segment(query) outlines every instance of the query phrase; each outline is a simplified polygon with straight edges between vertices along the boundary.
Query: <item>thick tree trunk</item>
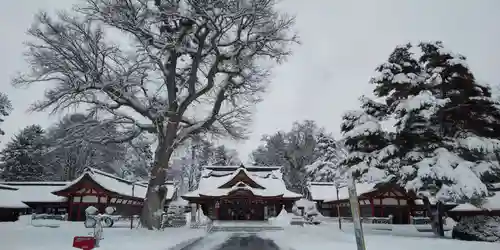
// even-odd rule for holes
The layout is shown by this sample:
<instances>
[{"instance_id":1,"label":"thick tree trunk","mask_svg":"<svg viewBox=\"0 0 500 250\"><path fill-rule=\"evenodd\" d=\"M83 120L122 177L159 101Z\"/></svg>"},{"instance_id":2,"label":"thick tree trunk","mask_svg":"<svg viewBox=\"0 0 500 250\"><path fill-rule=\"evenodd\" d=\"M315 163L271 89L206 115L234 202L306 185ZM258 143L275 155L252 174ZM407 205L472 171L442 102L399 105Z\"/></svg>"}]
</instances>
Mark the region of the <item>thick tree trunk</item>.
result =
<instances>
[{"instance_id":1,"label":"thick tree trunk","mask_svg":"<svg viewBox=\"0 0 500 250\"><path fill-rule=\"evenodd\" d=\"M154 162L150 174L150 178L145 201L142 209L141 218L141 225L151 230L156 229L161 229L162 215L163 213L167 189L165 185L168 167L170 158L174 150L174 144L177 134L178 126L176 122L171 121L168 122L165 131L162 126L161 125L159 132L166 131L163 133L158 133L158 144L155 153Z\"/></svg>"},{"instance_id":2,"label":"thick tree trunk","mask_svg":"<svg viewBox=\"0 0 500 250\"><path fill-rule=\"evenodd\" d=\"M436 208L437 209L433 209L428 198L424 197L423 201L428 213L431 220L431 226L433 231L436 236L444 237L443 220L442 221L443 214L442 203L437 201Z\"/></svg>"},{"instance_id":3,"label":"thick tree trunk","mask_svg":"<svg viewBox=\"0 0 500 250\"><path fill-rule=\"evenodd\" d=\"M161 228L162 214L163 213L167 189L165 185L169 160L172 153L171 145L167 145L166 141L160 140L160 141L155 152L155 159L152 168L145 201L142 209L141 218L141 225L151 230Z\"/></svg>"}]
</instances>

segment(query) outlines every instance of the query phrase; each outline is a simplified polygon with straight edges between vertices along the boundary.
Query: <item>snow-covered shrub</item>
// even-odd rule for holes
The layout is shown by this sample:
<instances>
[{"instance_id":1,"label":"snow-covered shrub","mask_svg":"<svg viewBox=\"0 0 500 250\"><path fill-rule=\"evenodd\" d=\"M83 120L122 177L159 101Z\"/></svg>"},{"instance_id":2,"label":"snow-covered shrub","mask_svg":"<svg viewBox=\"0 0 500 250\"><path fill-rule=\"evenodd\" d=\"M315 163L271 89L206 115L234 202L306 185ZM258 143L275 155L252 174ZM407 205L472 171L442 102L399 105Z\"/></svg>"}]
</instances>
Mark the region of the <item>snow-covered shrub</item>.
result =
<instances>
[{"instance_id":1,"label":"snow-covered shrub","mask_svg":"<svg viewBox=\"0 0 500 250\"><path fill-rule=\"evenodd\" d=\"M111 215L115 212L116 212L116 208L114 207L113 207L109 206L111 207L106 207L105 212L106 214Z\"/></svg>"},{"instance_id":2,"label":"snow-covered shrub","mask_svg":"<svg viewBox=\"0 0 500 250\"><path fill-rule=\"evenodd\" d=\"M99 211L96 207L92 206L90 206L86 208L85 211L86 215L94 215L98 213Z\"/></svg>"},{"instance_id":3,"label":"snow-covered shrub","mask_svg":"<svg viewBox=\"0 0 500 250\"><path fill-rule=\"evenodd\" d=\"M474 241L500 242L500 216L493 217L487 216L475 216L473 217L465 217L458 222L453 229L452 234L454 238L463 240Z\"/></svg>"}]
</instances>

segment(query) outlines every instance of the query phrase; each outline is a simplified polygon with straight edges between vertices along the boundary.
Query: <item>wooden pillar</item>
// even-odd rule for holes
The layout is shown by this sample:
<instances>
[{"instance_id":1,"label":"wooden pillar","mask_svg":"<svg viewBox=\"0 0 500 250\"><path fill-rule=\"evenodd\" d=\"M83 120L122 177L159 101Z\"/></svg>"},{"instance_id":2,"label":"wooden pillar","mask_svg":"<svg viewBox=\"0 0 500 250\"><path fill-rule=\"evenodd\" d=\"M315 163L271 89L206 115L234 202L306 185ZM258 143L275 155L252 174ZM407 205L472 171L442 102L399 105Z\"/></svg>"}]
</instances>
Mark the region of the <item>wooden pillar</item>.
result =
<instances>
[{"instance_id":1,"label":"wooden pillar","mask_svg":"<svg viewBox=\"0 0 500 250\"><path fill-rule=\"evenodd\" d=\"M73 220L71 219L72 213L73 200L73 197L74 196L70 195L68 197L68 211L67 209L68 215L68 221L69 221Z\"/></svg>"},{"instance_id":2,"label":"wooden pillar","mask_svg":"<svg viewBox=\"0 0 500 250\"><path fill-rule=\"evenodd\" d=\"M371 213L372 217L375 217L375 210L373 197L370 197L370 201Z\"/></svg>"},{"instance_id":3,"label":"wooden pillar","mask_svg":"<svg viewBox=\"0 0 500 250\"><path fill-rule=\"evenodd\" d=\"M216 200L215 205L215 216L216 220L220 220L220 201L218 200Z\"/></svg>"},{"instance_id":4,"label":"wooden pillar","mask_svg":"<svg viewBox=\"0 0 500 250\"><path fill-rule=\"evenodd\" d=\"M398 197L397 201L398 205L398 209L397 210L399 211L400 215L400 217L399 215L401 221L398 222L401 223L402 223L402 221L404 217L404 213L405 213L401 207L400 200ZM393 219L395 217L394 215Z\"/></svg>"},{"instance_id":5,"label":"wooden pillar","mask_svg":"<svg viewBox=\"0 0 500 250\"><path fill-rule=\"evenodd\" d=\"M81 217L81 213L82 203L83 196L80 196L80 200L78 204L78 211L77 209L78 213L77 216L76 221L80 221Z\"/></svg>"},{"instance_id":6,"label":"wooden pillar","mask_svg":"<svg viewBox=\"0 0 500 250\"><path fill-rule=\"evenodd\" d=\"M380 209L381 207L380 217L384 217L384 211L383 198L381 198L380 201Z\"/></svg>"},{"instance_id":7,"label":"wooden pillar","mask_svg":"<svg viewBox=\"0 0 500 250\"><path fill-rule=\"evenodd\" d=\"M103 213L105 212L104 209L103 210L101 205L100 198L101 198L100 194L96 194L95 196L97 197L97 203L96 205L99 212L99 213Z\"/></svg>"}]
</instances>

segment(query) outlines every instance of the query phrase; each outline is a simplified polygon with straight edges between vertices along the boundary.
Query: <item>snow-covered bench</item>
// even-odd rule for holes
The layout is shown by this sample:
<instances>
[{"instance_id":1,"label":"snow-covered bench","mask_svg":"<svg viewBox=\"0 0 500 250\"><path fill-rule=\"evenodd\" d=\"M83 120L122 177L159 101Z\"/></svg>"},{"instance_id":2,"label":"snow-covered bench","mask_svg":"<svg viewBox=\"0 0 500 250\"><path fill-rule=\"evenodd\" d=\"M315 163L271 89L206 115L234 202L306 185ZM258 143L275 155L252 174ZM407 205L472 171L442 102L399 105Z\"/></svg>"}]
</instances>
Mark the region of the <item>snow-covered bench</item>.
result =
<instances>
[{"instance_id":1,"label":"snow-covered bench","mask_svg":"<svg viewBox=\"0 0 500 250\"><path fill-rule=\"evenodd\" d=\"M56 228L60 226L60 221L66 221L69 215L65 214L60 215L56 214L32 214L30 224L35 227L47 227Z\"/></svg>"},{"instance_id":2,"label":"snow-covered bench","mask_svg":"<svg viewBox=\"0 0 500 250\"><path fill-rule=\"evenodd\" d=\"M393 224L393 217L394 216L390 215L387 217L361 217L361 223L368 224ZM353 222L353 218L351 217L340 217L340 219L344 222ZM330 221L338 221L338 217L331 217Z\"/></svg>"},{"instance_id":3,"label":"snow-covered bench","mask_svg":"<svg viewBox=\"0 0 500 250\"><path fill-rule=\"evenodd\" d=\"M32 214L31 216L31 220L56 220L63 221L67 220L67 214L61 214L63 215L55 214Z\"/></svg>"},{"instance_id":4,"label":"snow-covered bench","mask_svg":"<svg viewBox=\"0 0 500 250\"><path fill-rule=\"evenodd\" d=\"M418 225L422 225L431 224L431 219L428 217L418 217L410 216L410 224ZM446 225L446 217L443 217L443 224Z\"/></svg>"},{"instance_id":5,"label":"snow-covered bench","mask_svg":"<svg viewBox=\"0 0 500 250\"><path fill-rule=\"evenodd\" d=\"M304 226L304 225L306 222L306 220L301 216L295 216L291 218L290 225L293 225Z\"/></svg>"},{"instance_id":6,"label":"snow-covered bench","mask_svg":"<svg viewBox=\"0 0 500 250\"><path fill-rule=\"evenodd\" d=\"M410 216L410 224L414 225L418 232L432 232L431 222L432 222L431 218L427 217L418 217ZM446 217L443 217L443 226L444 231L450 231L452 228L452 226L447 225L447 221Z\"/></svg>"},{"instance_id":7,"label":"snow-covered bench","mask_svg":"<svg viewBox=\"0 0 500 250\"><path fill-rule=\"evenodd\" d=\"M131 216L117 215L102 215L103 219L103 224L102 222L103 227L112 227L114 226L116 222L125 221L130 222ZM94 228L97 222L93 216L88 216L88 214L84 223L85 227L88 228ZM139 221L140 219L139 215L134 215L133 218L135 221Z\"/></svg>"}]
</instances>

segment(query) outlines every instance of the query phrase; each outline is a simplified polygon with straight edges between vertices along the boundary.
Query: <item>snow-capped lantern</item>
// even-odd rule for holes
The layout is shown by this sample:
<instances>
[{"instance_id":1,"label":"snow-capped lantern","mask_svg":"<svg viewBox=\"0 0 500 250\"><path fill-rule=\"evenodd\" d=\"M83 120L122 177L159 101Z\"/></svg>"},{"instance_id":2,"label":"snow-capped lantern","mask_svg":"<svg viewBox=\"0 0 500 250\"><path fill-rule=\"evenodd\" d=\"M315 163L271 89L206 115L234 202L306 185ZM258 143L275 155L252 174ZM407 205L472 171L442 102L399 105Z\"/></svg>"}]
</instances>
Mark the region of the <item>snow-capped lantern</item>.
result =
<instances>
[{"instance_id":1,"label":"snow-capped lantern","mask_svg":"<svg viewBox=\"0 0 500 250\"><path fill-rule=\"evenodd\" d=\"M109 206L105 208L105 212L106 214L111 215L116 212L116 208L112 206Z\"/></svg>"},{"instance_id":2,"label":"snow-capped lantern","mask_svg":"<svg viewBox=\"0 0 500 250\"><path fill-rule=\"evenodd\" d=\"M292 208L292 213L296 215L301 215L302 211L295 203Z\"/></svg>"},{"instance_id":3,"label":"snow-capped lantern","mask_svg":"<svg viewBox=\"0 0 500 250\"><path fill-rule=\"evenodd\" d=\"M90 206L85 209L85 213L88 215L95 215L97 214L99 210L97 208L93 206Z\"/></svg>"}]
</instances>

